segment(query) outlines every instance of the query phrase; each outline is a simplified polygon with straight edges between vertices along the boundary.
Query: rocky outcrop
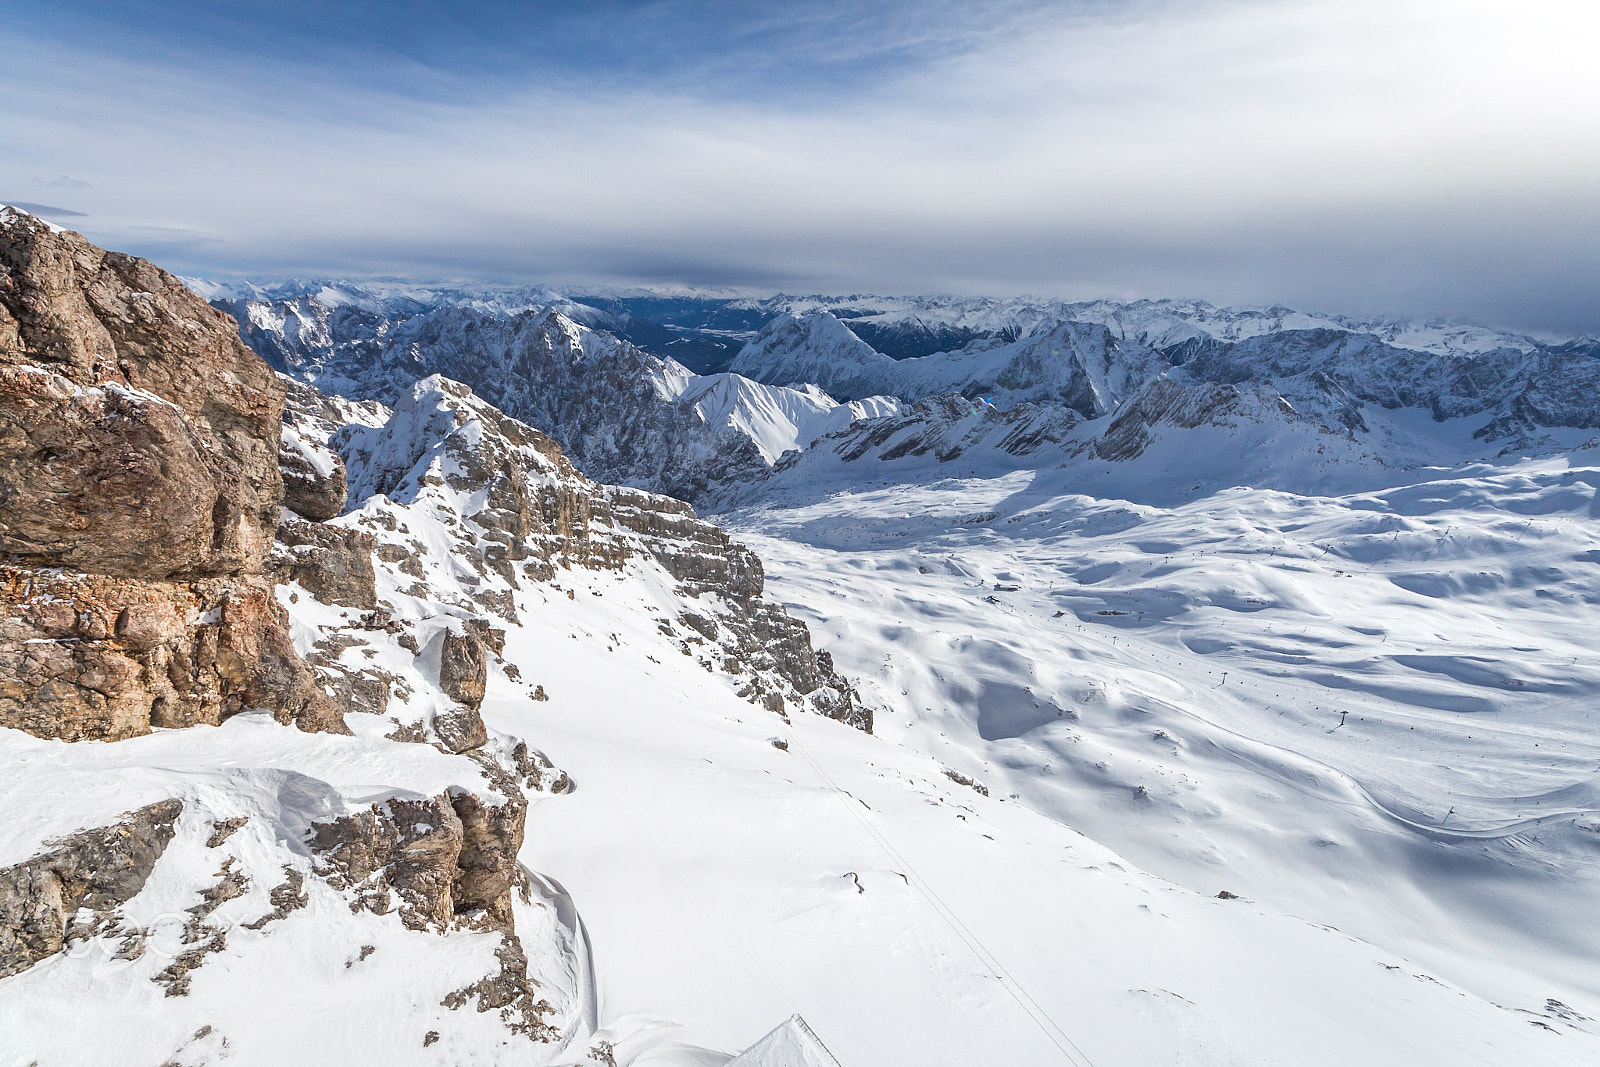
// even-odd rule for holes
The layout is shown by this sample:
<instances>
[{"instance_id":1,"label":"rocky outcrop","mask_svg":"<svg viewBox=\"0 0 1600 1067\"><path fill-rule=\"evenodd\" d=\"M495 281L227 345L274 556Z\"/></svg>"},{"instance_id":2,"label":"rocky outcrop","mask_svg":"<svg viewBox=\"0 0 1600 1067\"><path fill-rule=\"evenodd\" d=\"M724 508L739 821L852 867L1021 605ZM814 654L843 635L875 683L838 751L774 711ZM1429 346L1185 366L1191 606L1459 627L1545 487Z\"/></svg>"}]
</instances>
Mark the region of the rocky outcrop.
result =
<instances>
[{"instance_id":1,"label":"rocky outcrop","mask_svg":"<svg viewBox=\"0 0 1600 1067\"><path fill-rule=\"evenodd\" d=\"M373 556L376 540L363 531L286 518L279 528L277 543L268 569L276 584L297 583L323 603L367 611L377 608Z\"/></svg>"},{"instance_id":2,"label":"rocky outcrop","mask_svg":"<svg viewBox=\"0 0 1600 1067\"><path fill-rule=\"evenodd\" d=\"M270 710L277 719L311 730L345 731L340 713L292 646L285 615L270 584L261 576L184 583L140 581L98 575L0 565L0 599L6 610L0 617L0 725L62 740L116 740L149 732L151 728L214 724L246 707Z\"/></svg>"},{"instance_id":3,"label":"rocky outcrop","mask_svg":"<svg viewBox=\"0 0 1600 1067\"><path fill-rule=\"evenodd\" d=\"M479 709L486 692L488 672L487 650L479 633L472 629L461 631L446 627L440 635L438 680L441 691L454 702L453 706L436 712L433 726L438 739L452 752L460 753L479 748L489 739Z\"/></svg>"},{"instance_id":4,"label":"rocky outcrop","mask_svg":"<svg viewBox=\"0 0 1600 1067\"><path fill-rule=\"evenodd\" d=\"M334 518L345 509L348 492L347 474L343 458L326 444L336 429L350 422L380 425L387 419L387 409L374 402L359 403L326 394L280 373L279 378L286 391L279 455L280 472L283 479L285 507L303 518L320 522Z\"/></svg>"},{"instance_id":5,"label":"rocky outcrop","mask_svg":"<svg viewBox=\"0 0 1600 1067\"><path fill-rule=\"evenodd\" d=\"M1122 407L1105 431L1092 445L1093 454L1102 459L1115 461L1132 459L1141 454L1150 443L1152 428L1162 424L1191 429L1238 413L1240 391L1235 386L1204 383L1185 385L1166 379L1157 379Z\"/></svg>"},{"instance_id":6,"label":"rocky outcrop","mask_svg":"<svg viewBox=\"0 0 1600 1067\"><path fill-rule=\"evenodd\" d=\"M0 723L47 737L117 739L165 726L212 723L250 706L313 730L343 729L341 715L297 654L263 569L278 521L283 489L278 465L285 386L238 338L235 324L149 262L102 249L22 213L0 208L0 554Z\"/></svg>"},{"instance_id":7,"label":"rocky outcrop","mask_svg":"<svg viewBox=\"0 0 1600 1067\"><path fill-rule=\"evenodd\" d=\"M282 433L279 463L284 489L284 504L291 511L307 519L320 522L334 517L341 513L345 505L347 492L347 478L343 461L336 453L310 445L291 427L285 426Z\"/></svg>"},{"instance_id":8,"label":"rocky outcrop","mask_svg":"<svg viewBox=\"0 0 1600 1067\"><path fill-rule=\"evenodd\" d=\"M474 707L479 706L484 698L487 675L487 666L484 646L477 634L446 629L441 636L440 668L439 672L440 686L446 695L459 702Z\"/></svg>"},{"instance_id":9,"label":"rocky outcrop","mask_svg":"<svg viewBox=\"0 0 1600 1067\"><path fill-rule=\"evenodd\" d=\"M498 805L464 790L417 800L396 798L313 827L307 842L317 857L318 872L337 888L351 892L357 906L380 914L396 910L405 924L414 929L446 929L460 925L512 931L512 894L524 884L516 858L522 844L527 803L509 776L486 756L477 761L506 783Z\"/></svg>"},{"instance_id":10,"label":"rocky outcrop","mask_svg":"<svg viewBox=\"0 0 1600 1067\"><path fill-rule=\"evenodd\" d=\"M259 571L277 522L281 491L277 453L284 389L268 367L238 340L236 324L147 261L99 249L77 234L57 232L30 215L0 210L0 478L0 550L19 561L138 578L206 577Z\"/></svg>"},{"instance_id":11,"label":"rocky outcrop","mask_svg":"<svg viewBox=\"0 0 1600 1067\"><path fill-rule=\"evenodd\" d=\"M517 621L517 595L526 583L553 582L565 568L618 571L637 566L661 569L683 607L663 623L675 638L674 620L691 615L710 620L705 629L681 634L681 650L740 679L740 692L761 706L812 710L867 729L871 720L826 656L813 651L806 626L763 598L764 576L759 559L683 501L635 489L597 484L580 474L552 439L487 404L464 385L434 376L415 384L383 428L349 425L332 438L350 467L354 509L339 522L362 526L378 537L377 558L416 578L415 592L471 612ZM459 709L434 716L434 730L452 750L472 746L481 651L470 648L470 636L451 630L440 652L440 683ZM423 566L432 549L410 526L443 522L450 538L449 558Z\"/></svg>"},{"instance_id":12,"label":"rocky outcrop","mask_svg":"<svg viewBox=\"0 0 1600 1067\"><path fill-rule=\"evenodd\" d=\"M121 906L142 890L155 865L172 838L183 804L174 798L143 807L113 825L76 832L46 852L17 865L0 870L0 978L16 974L61 950L70 939L94 932Z\"/></svg>"}]
</instances>

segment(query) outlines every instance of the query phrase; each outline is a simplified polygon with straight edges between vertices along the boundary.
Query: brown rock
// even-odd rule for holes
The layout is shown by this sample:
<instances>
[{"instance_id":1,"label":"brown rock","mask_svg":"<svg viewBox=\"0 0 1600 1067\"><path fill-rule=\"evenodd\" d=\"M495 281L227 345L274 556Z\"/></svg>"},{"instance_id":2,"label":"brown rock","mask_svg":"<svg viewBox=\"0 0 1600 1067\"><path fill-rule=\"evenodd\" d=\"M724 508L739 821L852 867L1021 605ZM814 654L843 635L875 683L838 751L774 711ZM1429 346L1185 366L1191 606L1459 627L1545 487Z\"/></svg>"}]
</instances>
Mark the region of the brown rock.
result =
<instances>
[{"instance_id":1,"label":"brown rock","mask_svg":"<svg viewBox=\"0 0 1600 1067\"><path fill-rule=\"evenodd\" d=\"M481 747L488 739L487 729L477 708L459 704L435 713L433 724L434 732L441 743L454 753L461 753Z\"/></svg>"},{"instance_id":2,"label":"brown rock","mask_svg":"<svg viewBox=\"0 0 1600 1067\"><path fill-rule=\"evenodd\" d=\"M487 678L487 663L484 646L475 632L469 629L464 632L447 629L442 636L439 675L441 689L454 700L475 709L481 704L485 693Z\"/></svg>"},{"instance_id":3,"label":"brown rock","mask_svg":"<svg viewBox=\"0 0 1600 1067\"><path fill-rule=\"evenodd\" d=\"M232 578L190 583L158 582L0 566L0 725L67 740L114 740L149 732L150 728L214 724L247 707L262 708L305 729L346 732L339 711L293 648L284 611L264 578Z\"/></svg>"},{"instance_id":4,"label":"brown rock","mask_svg":"<svg viewBox=\"0 0 1600 1067\"><path fill-rule=\"evenodd\" d=\"M275 550L269 562L269 571L277 584L297 582L322 603L370 611L377 607L373 553L376 541L373 535L357 530L286 518L278 528Z\"/></svg>"},{"instance_id":5,"label":"brown rock","mask_svg":"<svg viewBox=\"0 0 1600 1067\"><path fill-rule=\"evenodd\" d=\"M76 832L45 853L0 871L0 978L16 974L60 950L72 935L80 909L88 909L95 916L86 925L95 926L141 890L174 833L174 825L182 810L182 803L174 798L141 808L116 825Z\"/></svg>"},{"instance_id":6,"label":"brown rock","mask_svg":"<svg viewBox=\"0 0 1600 1067\"><path fill-rule=\"evenodd\" d=\"M496 772L497 787L510 798L497 805L469 793L445 794L424 800L393 799L357 813L314 826L308 844L318 856L319 872L337 888L354 891L358 905L382 913L391 907L391 892L397 899L402 922L414 929L444 929L464 920L495 929L512 930L511 894L521 880L516 858L523 840L526 801L512 779L485 755L476 761Z\"/></svg>"},{"instance_id":7,"label":"brown rock","mask_svg":"<svg viewBox=\"0 0 1600 1067\"><path fill-rule=\"evenodd\" d=\"M214 723L249 706L309 729L344 730L340 713L294 650L284 613L261 573L277 524L282 488L277 465L285 387L264 363L240 343L234 322L144 260L100 250L77 234L56 232L30 215L0 209L0 555L0 723L47 737L117 739L159 727Z\"/></svg>"},{"instance_id":8,"label":"brown rock","mask_svg":"<svg viewBox=\"0 0 1600 1067\"><path fill-rule=\"evenodd\" d=\"M259 571L271 541L281 498L278 452L284 389L268 367L239 341L235 323L147 261L99 249L75 233L55 233L31 215L0 211L0 462L0 548L15 560L129 577L162 578L215 576Z\"/></svg>"},{"instance_id":9,"label":"brown rock","mask_svg":"<svg viewBox=\"0 0 1600 1067\"><path fill-rule=\"evenodd\" d=\"M303 518L320 522L336 517L344 511L347 495L347 475L343 459L336 453L323 449L333 469L326 475L308 460L300 449L286 446L280 449L279 466L284 488L284 505Z\"/></svg>"}]
</instances>

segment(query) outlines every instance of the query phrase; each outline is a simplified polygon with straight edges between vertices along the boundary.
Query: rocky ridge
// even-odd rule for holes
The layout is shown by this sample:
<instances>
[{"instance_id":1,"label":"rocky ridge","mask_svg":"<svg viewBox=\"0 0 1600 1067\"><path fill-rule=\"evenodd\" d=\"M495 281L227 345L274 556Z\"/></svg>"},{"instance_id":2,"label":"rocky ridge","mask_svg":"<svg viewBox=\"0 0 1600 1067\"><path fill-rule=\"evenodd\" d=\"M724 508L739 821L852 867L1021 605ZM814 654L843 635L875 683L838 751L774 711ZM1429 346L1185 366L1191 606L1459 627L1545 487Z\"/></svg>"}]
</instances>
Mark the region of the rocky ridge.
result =
<instances>
[{"instance_id":1,"label":"rocky ridge","mask_svg":"<svg viewBox=\"0 0 1600 1067\"><path fill-rule=\"evenodd\" d=\"M1013 466L1027 466L1052 445L1063 445L1058 462L1089 454L1118 463L1137 456L1126 445L1088 445L1104 423L1073 431L1069 424L1116 418L1147 389L1193 391L1179 406L1208 411L1228 387L1267 397L1265 433L1285 415L1271 398L1282 397L1297 420L1349 438L1338 450L1405 467L1430 450L1415 439L1395 450L1361 413L1420 410L1435 421L1467 420L1483 454L1570 447L1570 431L1600 427L1593 341L1559 343L1457 323L1346 319L1283 308L1220 308L1198 301L1062 301L849 297L582 298L667 318L678 339L655 354L597 331L624 328L594 307L541 292L542 308L520 308L496 292L472 302L462 292L398 303L290 289L224 305L242 310L251 342L293 374L349 395L393 399L400 385L430 370L466 382L504 410L555 436L579 468L600 480L640 486L717 508L761 495L770 464L794 468L789 452L970 456L987 450ZM747 338L727 373L696 377L664 355L690 336ZM948 400L914 412L908 406L945 394L983 402L1008 414L971 426ZM1229 425L1250 417L1241 409L1217 417ZM352 300L361 305L361 328L351 329ZM853 409L826 409L838 397Z\"/></svg>"},{"instance_id":2,"label":"rocky ridge","mask_svg":"<svg viewBox=\"0 0 1600 1067\"><path fill-rule=\"evenodd\" d=\"M343 730L340 713L297 656L263 570L277 524L282 492L277 451L284 390L268 368L238 341L234 324L151 263L96 248L77 234L56 231L31 216L0 209L0 593L0 723L52 738L116 740L161 727L217 722L249 706L312 730Z\"/></svg>"},{"instance_id":3,"label":"rocky ridge","mask_svg":"<svg viewBox=\"0 0 1600 1067\"><path fill-rule=\"evenodd\" d=\"M808 444L814 437L866 411L849 409L820 393L770 388L726 375L697 376L681 365L584 325L554 306L516 311L451 304L418 313L369 321L371 313L326 308L317 328L291 330L274 305L221 300L220 305L241 311L244 337L280 371L331 396L395 404L414 381L436 374L467 384L497 408L548 433L584 473L600 482L631 485L694 502L711 487L761 479L779 453Z\"/></svg>"},{"instance_id":4,"label":"rocky ridge","mask_svg":"<svg viewBox=\"0 0 1600 1067\"><path fill-rule=\"evenodd\" d=\"M449 689L474 656L459 644L476 640L499 671L521 679L521 666L501 661L490 635L519 624L575 571L643 579L664 593L657 603L658 627L684 653L731 677L744 696L773 710L806 710L870 729L870 710L857 704L847 683L833 672L827 653L813 651L806 628L764 597L761 561L680 500L625 487L599 485L580 474L552 439L489 405L462 384L435 375L414 384L382 427L349 424L329 438L350 471L351 511L327 527L372 540L382 610L403 621L420 615L405 633ZM385 633L380 627L352 633L347 628L310 651L323 670L373 674L349 643ZM318 566L308 583L326 603L335 603L345 585L333 566ZM452 708L434 708L432 721L456 715ZM344 598L351 619L365 606ZM427 729L427 715L404 726ZM481 699L480 681L469 689Z\"/></svg>"},{"instance_id":5,"label":"rocky ridge","mask_svg":"<svg viewBox=\"0 0 1600 1067\"><path fill-rule=\"evenodd\" d=\"M379 620L370 535L320 524L345 507L343 461L316 442L315 426L372 412L319 398L296 404L310 441L283 419L286 386L237 338L236 325L159 269L7 208L0 212L0 559L0 725L12 729L0 758L20 757L7 789L31 788L25 734L55 742L115 741L103 758L137 760L142 739L163 745L190 730L150 737L153 728L214 727L178 744L192 755L113 776L85 794L100 798L67 806L94 829L72 829L54 842L27 836L1 842L0 909L0 979L31 981L39 964L110 938L117 959L140 969L170 997L191 995L209 957L224 951L241 906L261 912L242 927L260 938L318 894L332 893L416 931L476 931L497 943L492 969L435 996L447 1011L474 1004L514 1032L542 1041L555 1037L548 998L535 999L514 917L532 898L518 859L527 804L522 789L551 766L511 739L491 739L478 716L489 633L470 618L446 639L437 685L465 713L453 734L442 716L424 733L387 739L346 723L344 713L387 703L387 686L328 686L303 655L275 583L287 582ZM373 776L392 775L389 799L353 805L336 772L314 768L327 743L366 753L360 793L371 796ZM158 960L147 951L154 930L137 919L153 894L179 900L196 893L175 948ZM230 741L265 712L277 721L278 768L261 767L260 745L232 751ZM218 813L287 771L298 784L275 805L227 818ZM167 854L192 848L229 852L210 885ZM236 782L218 793L185 767L210 749ZM447 779L410 754L425 737L456 756ZM154 787L168 796L112 821L119 800ZM226 844L254 818L264 824L243 853ZM55 756L68 779L75 758ZM308 814L295 795L318 797Z\"/></svg>"}]
</instances>

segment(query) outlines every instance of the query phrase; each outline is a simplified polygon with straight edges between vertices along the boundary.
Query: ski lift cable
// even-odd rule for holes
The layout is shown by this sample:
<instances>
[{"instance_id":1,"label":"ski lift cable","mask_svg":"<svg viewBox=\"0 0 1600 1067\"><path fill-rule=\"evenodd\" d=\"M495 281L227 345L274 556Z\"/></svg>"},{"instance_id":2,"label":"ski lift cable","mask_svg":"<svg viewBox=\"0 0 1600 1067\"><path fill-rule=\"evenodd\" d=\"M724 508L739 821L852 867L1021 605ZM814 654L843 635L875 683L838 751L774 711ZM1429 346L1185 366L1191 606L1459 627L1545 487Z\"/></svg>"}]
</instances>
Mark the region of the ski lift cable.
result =
<instances>
[{"instance_id":1,"label":"ski lift cable","mask_svg":"<svg viewBox=\"0 0 1600 1067\"><path fill-rule=\"evenodd\" d=\"M908 871L914 878L907 879L982 963L994 972L1000 983L1040 1030L1074 1067L1095 1067L1093 1060L1081 1050L1066 1032L942 899L923 875L889 842L885 836L856 810L854 798L838 784L795 737L790 737L790 744L806 761L891 861Z\"/></svg>"}]
</instances>

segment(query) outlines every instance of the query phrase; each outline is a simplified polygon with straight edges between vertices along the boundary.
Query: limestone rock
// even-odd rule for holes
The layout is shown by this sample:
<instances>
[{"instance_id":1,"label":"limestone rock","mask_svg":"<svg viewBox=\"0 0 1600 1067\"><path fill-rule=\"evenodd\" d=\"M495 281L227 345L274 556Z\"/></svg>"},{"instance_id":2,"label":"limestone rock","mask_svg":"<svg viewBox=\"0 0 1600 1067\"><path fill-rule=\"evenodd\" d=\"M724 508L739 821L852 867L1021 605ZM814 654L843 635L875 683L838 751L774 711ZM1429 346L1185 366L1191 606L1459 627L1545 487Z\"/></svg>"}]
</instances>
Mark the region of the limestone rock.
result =
<instances>
[{"instance_id":1,"label":"limestone rock","mask_svg":"<svg viewBox=\"0 0 1600 1067\"><path fill-rule=\"evenodd\" d=\"M499 790L508 797L497 804L463 791L417 800L395 798L350 815L314 825L308 843L316 855L320 873L337 888L353 891L359 905L380 913L388 912L394 895L402 921L412 929L444 929L463 922L512 931L511 895L522 879L515 857L522 843L527 802L509 775L499 770ZM486 756L479 765L493 764Z\"/></svg>"},{"instance_id":2,"label":"limestone rock","mask_svg":"<svg viewBox=\"0 0 1600 1067\"><path fill-rule=\"evenodd\" d=\"M174 825L184 806L172 798L138 809L119 824L75 832L49 851L17 865L0 870L0 979L16 974L60 950L82 921L81 908L94 914L86 925L91 927L139 893L174 834Z\"/></svg>"},{"instance_id":3,"label":"limestone rock","mask_svg":"<svg viewBox=\"0 0 1600 1067\"><path fill-rule=\"evenodd\" d=\"M446 797L421 800L392 799L381 805L313 827L309 845L322 861L319 871L335 888L356 890L358 902L378 913L389 911L389 890L398 896L401 919L410 929L443 928L454 922L453 884L461 845L461 825Z\"/></svg>"},{"instance_id":4,"label":"limestone rock","mask_svg":"<svg viewBox=\"0 0 1600 1067\"><path fill-rule=\"evenodd\" d=\"M487 680L487 662L484 645L476 633L469 629L463 633L448 628L442 635L439 674L440 687L451 698L475 710L484 698Z\"/></svg>"},{"instance_id":5,"label":"limestone rock","mask_svg":"<svg viewBox=\"0 0 1600 1067\"><path fill-rule=\"evenodd\" d=\"M488 732L477 707L459 704L435 713L433 723L434 731L441 742L453 753L462 753L478 748L488 741Z\"/></svg>"},{"instance_id":6,"label":"limestone rock","mask_svg":"<svg viewBox=\"0 0 1600 1067\"><path fill-rule=\"evenodd\" d=\"M0 725L65 740L115 740L149 732L151 728L213 724L248 707L270 710L279 721L296 723L305 729L347 732L338 709L294 650L285 614L267 581L258 577L217 579L191 583L155 582L0 565L0 698Z\"/></svg>"},{"instance_id":7,"label":"limestone rock","mask_svg":"<svg viewBox=\"0 0 1600 1067\"><path fill-rule=\"evenodd\" d=\"M320 522L336 517L344 510L347 492L347 480L345 466L338 454L303 440L293 428L285 426L279 456L280 473L283 480L285 506L303 518Z\"/></svg>"},{"instance_id":8,"label":"limestone rock","mask_svg":"<svg viewBox=\"0 0 1600 1067\"><path fill-rule=\"evenodd\" d=\"M276 526L282 491L277 456L284 387L265 364L239 341L236 324L148 261L99 249L74 232L55 232L31 215L0 210L0 441L0 548L15 560L121 576L151 578L204 577L260 571Z\"/></svg>"},{"instance_id":9,"label":"limestone rock","mask_svg":"<svg viewBox=\"0 0 1600 1067\"><path fill-rule=\"evenodd\" d=\"M275 550L269 562L270 573L277 584L298 583L322 603L369 611L375 610L377 603L372 557L376 542L372 535L358 530L287 518L279 526Z\"/></svg>"},{"instance_id":10,"label":"limestone rock","mask_svg":"<svg viewBox=\"0 0 1600 1067\"><path fill-rule=\"evenodd\" d=\"M212 723L250 706L306 728L343 730L342 717L293 648L285 615L262 571L278 520L283 489L277 462L286 387L237 337L236 324L147 261L99 249L77 234L56 231L25 213L0 208L0 555L0 723L49 738L114 740L166 726Z\"/></svg>"}]
</instances>

